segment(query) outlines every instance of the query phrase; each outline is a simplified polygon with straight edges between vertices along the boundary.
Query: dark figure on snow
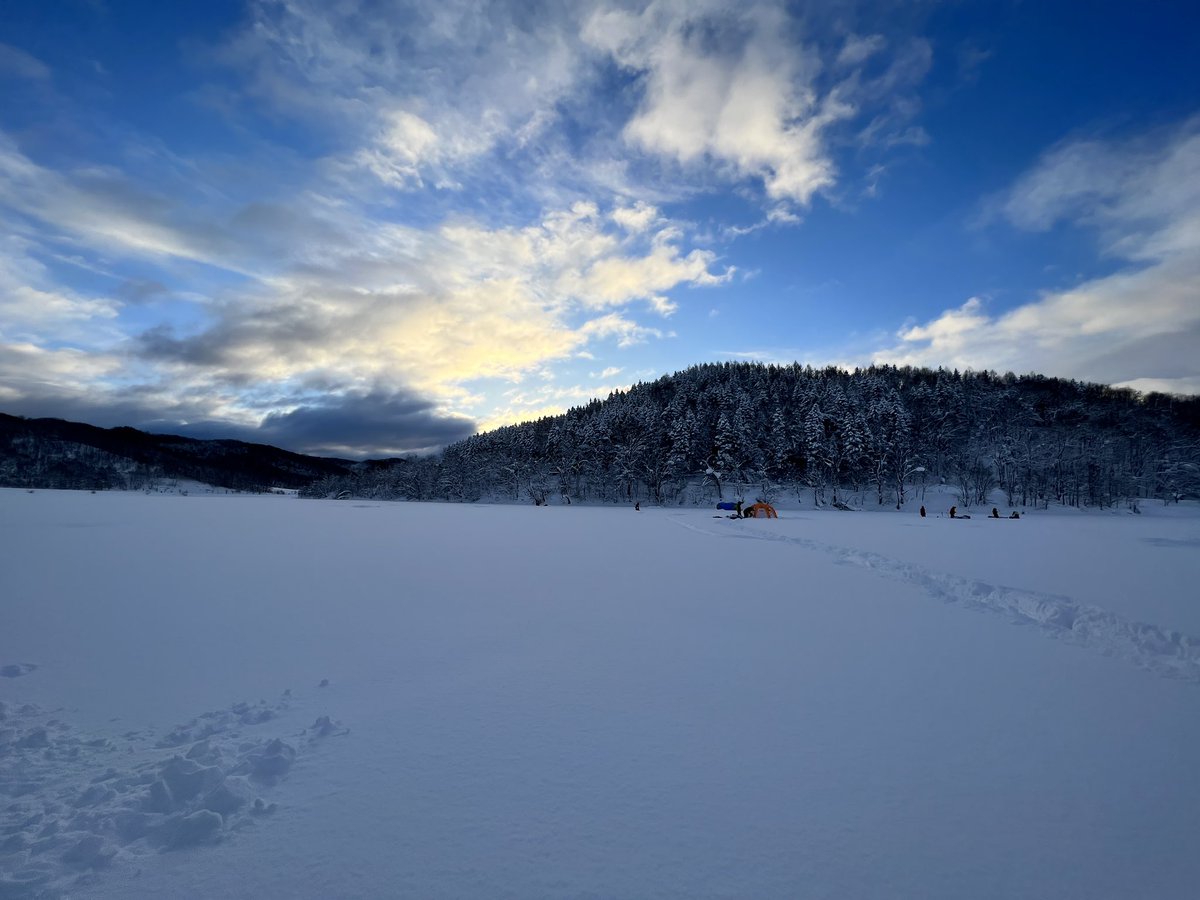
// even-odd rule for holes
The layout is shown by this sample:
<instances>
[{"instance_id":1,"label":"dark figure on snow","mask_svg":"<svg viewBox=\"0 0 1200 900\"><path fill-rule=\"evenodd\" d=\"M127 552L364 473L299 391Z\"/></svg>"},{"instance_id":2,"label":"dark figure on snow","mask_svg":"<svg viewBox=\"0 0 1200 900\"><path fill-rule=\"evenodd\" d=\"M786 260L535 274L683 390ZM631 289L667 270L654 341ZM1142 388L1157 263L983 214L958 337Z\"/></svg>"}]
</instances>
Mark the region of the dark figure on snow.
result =
<instances>
[{"instance_id":1,"label":"dark figure on snow","mask_svg":"<svg viewBox=\"0 0 1200 900\"><path fill-rule=\"evenodd\" d=\"M1012 519L1019 519L1021 514L1017 511L1013 511L1010 516L1009 518Z\"/></svg>"},{"instance_id":2,"label":"dark figure on snow","mask_svg":"<svg viewBox=\"0 0 1200 900\"><path fill-rule=\"evenodd\" d=\"M991 518L1000 518L997 508L993 507L991 514Z\"/></svg>"},{"instance_id":3,"label":"dark figure on snow","mask_svg":"<svg viewBox=\"0 0 1200 900\"><path fill-rule=\"evenodd\" d=\"M744 517L743 508L743 501L738 500L736 504L735 511L736 517L740 518Z\"/></svg>"},{"instance_id":4,"label":"dark figure on snow","mask_svg":"<svg viewBox=\"0 0 1200 900\"><path fill-rule=\"evenodd\" d=\"M922 518L926 517L926 510L923 504L920 508L919 513Z\"/></svg>"},{"instance_id":5,"label":"dark figure on snow","mask_svg":"<svg viewBox=\"0 0 1200 900\"><path fill-rule=\"evenodd\" d=\"M638 502L635 502L635 511L640 511L640 501L636 501Z\"/></svg>"},{"instance_id":6,"label":"dark figure on snow","mask_svg":"<svg viewBox=\"0 0 1200 900\"><path fill-rule=\"evenodd\" d=\"M956 518L957 508L956 506L952 506L949 511L949 518Z\"/></svg>"}]
</instances>

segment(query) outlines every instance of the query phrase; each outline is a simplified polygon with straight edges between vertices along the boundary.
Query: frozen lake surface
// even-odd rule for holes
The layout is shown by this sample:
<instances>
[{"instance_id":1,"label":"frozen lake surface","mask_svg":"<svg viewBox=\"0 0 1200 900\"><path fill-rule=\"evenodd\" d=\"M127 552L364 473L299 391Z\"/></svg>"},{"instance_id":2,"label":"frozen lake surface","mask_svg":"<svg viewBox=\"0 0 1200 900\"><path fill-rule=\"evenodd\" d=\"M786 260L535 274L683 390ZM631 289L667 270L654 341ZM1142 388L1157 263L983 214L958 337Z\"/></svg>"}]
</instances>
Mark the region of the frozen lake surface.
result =
<instances>
[{"instance_id":1,"label":"frozen lake surface","mask_svg":"<svg viewBox=\"0 0 1200 900\"><path fill-rule=\"evenodd\" d=\"M842 513L780 508L780 520L729 521L703 509L491 506L315 501L273 496L157 496L6 490L0 502L0 897L437 897L1194 898L1200 879L1200 769L1200 516L1195 508L1145 506L1145 515L1034 511L1020 520L918 518L914 512Z\"/></svg>"}]
</instances>

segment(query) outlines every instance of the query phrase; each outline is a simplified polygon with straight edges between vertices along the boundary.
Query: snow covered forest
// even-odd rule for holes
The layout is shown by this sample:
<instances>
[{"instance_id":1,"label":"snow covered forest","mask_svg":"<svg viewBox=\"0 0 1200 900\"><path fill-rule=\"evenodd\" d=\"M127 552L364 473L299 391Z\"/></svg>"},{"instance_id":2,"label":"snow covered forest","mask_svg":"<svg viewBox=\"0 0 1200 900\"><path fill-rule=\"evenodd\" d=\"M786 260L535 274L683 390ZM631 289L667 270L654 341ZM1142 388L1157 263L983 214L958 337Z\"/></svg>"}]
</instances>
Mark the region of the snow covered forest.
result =
<instances>
[{"instance_id":1,"label":"snow covered forest","mask_svg":"<svg viewBox=\"0 0 1200 900\"><path fill-rule=\"evenodd\" d=\"M916 485L944 483L955 486L964 505L986 502L993 489L1002 489L1010 506L1064 505L1107 507L1153 497L1168 503L1200 495L1200 398L1181 398L1038 376L887 367L854 370L729 363L699 365L554 416L477 435L447 447L441 456L360 467L351 474L323 477L302 492L307 496L462 501L486 499L541 503L642 501L675 505L743 497L774 501L789 494L816 504L904 505Z\"/></svg>"}]
</instances>

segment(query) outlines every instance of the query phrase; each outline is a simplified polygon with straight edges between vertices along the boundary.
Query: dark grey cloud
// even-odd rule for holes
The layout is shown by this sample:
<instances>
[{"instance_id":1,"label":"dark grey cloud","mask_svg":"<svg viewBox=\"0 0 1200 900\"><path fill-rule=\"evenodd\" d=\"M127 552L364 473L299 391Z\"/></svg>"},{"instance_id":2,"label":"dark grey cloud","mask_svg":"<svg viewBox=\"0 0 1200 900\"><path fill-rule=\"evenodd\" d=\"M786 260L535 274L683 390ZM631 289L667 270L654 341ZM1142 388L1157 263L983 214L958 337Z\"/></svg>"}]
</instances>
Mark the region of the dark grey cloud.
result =
<instances>
[{"instance_id":1,"label":"dark grey cloud","mask_svg":"<svg viewBox=\"0 0 1200 900\"><path fill-rule=\"evenodd\" d=\"M0 406L0 412L30 418L57 418L107 428L126 426L157 434L171 434L207 440L238 440L269 445L304 454L350 458L373 458L433 452L475 433L477 424L469 418L439 412L434 403L408 391L376 391L364 394L342 395L330 394L327 399L300 406L290 412L270 414L257 426L216 418L201 395L165 406L162 395L147 389L134 389L119 397L78 392L28 390ZM288 398L273 398L280 404Z\"/></svg>"},{"instance_id":2,"label":"dark grey cloud","mask_svg":"<svg viewBox=\"0 0 1200 900\"><path fill-rule=\"evenodd\" d=\"M264 442L291 448L302 448L301 452L326 455L385 456L434 450L472 435L476 429L475 423L465 417L440 415L431 402L407 393L375 393L334 398L324 404L299 407L291 412L268 415L257 431Z\"/></svg>"},{"instance_id":3,"label":"dark grey cloud","mask_svg":"<svg viewBox=\"0 0 1200 900\"><path fill-rule=\"evenodd\" d=\"M185 363L198 366L217 366L223 362L229 345L213 330L188 338L177 338L173 327L163 324L148 329L136 338L136 354L149 360Z\"/></svg>"},{"instance_id":4,"label":"dark grey cloud","mask_svg":"<svg viewBox=\"0 0 1200 900\"><path fill-rule=\"evenodd\" d=\"M326 400L298 407L290 412L269 414L256 428L211 418L195 419L186 422L159 417L139 421L135 426L156 433L167 433L208 440L227 439L266 444L309 455L349 458L374 458L434 452L449 444L474 434L477 426L471 419L439 413L433 403L410 393L380 391L361 395L331 396Z\"/></svg>"},{"instance_id":5,"label":"dark grey cloud","mask_svg":"<svg viewBox=\"0 0 1200 900\"><path fill-rule=\"evenodd\" d=\"M235 364L245 367L245 358L248 351L287 358L328 342L331 337L329 317L315 304L298 299L294 305L276 305L266 309L240 308L234 299L217 309L219 319L214 325L196 334L178 337L173 326L164 323L148 329L137 336L134 346L136 355L148 360L187 364L204 368L215 368ZM254 373L248 369L243 375L254 378Z\"/></svg>"}]
</instances>

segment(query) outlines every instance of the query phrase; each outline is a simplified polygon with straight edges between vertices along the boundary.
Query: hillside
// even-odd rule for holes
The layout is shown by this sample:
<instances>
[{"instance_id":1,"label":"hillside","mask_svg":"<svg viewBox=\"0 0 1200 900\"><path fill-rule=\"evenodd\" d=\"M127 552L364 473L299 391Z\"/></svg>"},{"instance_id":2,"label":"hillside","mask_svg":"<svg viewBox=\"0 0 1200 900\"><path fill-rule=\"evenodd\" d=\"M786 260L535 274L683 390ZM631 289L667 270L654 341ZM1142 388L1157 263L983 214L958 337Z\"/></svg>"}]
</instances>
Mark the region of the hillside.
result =
<instances>
[{"instance_id":1,"label":"hillside","mask_svg":"<svg viewBox=\"0 0 1200 900\"><path fill-rule=\"evenodd\" d=\"M85 424L47 418L29 419L0 414L0 486L79 489L138 489L162 480L187 479L230 489L255 491L273 488L299 488L318 478L351 472L356 464L346 460L311 457L265 445L231 440L200 440L177 436L151 434L127 427L104 429Z\"/></svg>"},{"instance_id":2,"label":"hillside","mask_svg":"<svg viewBox=\"0 0 1200 900\"><path fill-rule=\"evenodd\" d=\"M1107 507L1153 497L1169 502L1200 495L1200 397L1182 398L1038 376L884 367L857 370L730 363L701 365L619 392L560 415L480 434L448 446L440 458L419 460L401 469L384 467L326 478L308 490L316 496L353 495L383 499L504 500L526 502L648 502L673 505L707 503L715 499L802 496L817 504L904 505L916 484L954 485L964 505L982 503L998 488L1011 506L1062 505Z\"/></svg>"}]
</instances>

